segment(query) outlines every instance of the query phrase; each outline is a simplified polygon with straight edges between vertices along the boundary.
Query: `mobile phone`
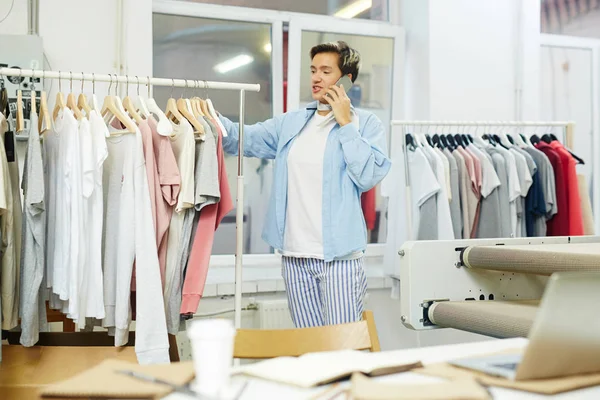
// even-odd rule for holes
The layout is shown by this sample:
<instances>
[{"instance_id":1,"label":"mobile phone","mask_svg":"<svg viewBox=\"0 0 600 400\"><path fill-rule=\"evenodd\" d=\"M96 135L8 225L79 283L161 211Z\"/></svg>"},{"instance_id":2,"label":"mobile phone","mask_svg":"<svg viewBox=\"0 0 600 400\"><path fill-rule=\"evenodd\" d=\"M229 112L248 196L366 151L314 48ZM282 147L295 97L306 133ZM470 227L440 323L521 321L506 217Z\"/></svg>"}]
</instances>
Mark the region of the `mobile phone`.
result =
<instances>
[{"instance_id":1,"label":"mobile phone","mask_svg":"<svg viewBox=\"0 0 600 400\"><path fill-rule=\"evenodd\" d=\"M352 80L347 76L349 75L343 75L336 83L335 85L339 87L342 85L344 86L344 89L347 94L349 90L350 90L353 85L353 84Z\"/></svg>"}]
</instances>

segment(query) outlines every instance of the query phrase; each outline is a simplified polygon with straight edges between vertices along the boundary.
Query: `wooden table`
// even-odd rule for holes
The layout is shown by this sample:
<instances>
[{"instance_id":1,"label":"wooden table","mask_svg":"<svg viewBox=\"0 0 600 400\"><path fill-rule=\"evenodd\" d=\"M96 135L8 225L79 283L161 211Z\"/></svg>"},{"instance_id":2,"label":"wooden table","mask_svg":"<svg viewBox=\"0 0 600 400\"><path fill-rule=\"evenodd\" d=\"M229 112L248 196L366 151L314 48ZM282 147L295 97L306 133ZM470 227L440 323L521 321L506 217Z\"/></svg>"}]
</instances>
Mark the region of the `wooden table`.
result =
<instances>
[{"instance_id":1,"label":"wooden table","mask_svg":"<svg viewBox=\"0 0 600 400\"><path fill-rule=\"evenodd\" d=\"M136 355L133 347L64 347L60 346L52 347L37 346L28 348L18 345L3 345L2 350L2 362L0 362L0 400L28 400L39 399L38 392L43 386L66 379L94 366L108 357L131 362L137 362Z\"/></svg>"}]
</instances>

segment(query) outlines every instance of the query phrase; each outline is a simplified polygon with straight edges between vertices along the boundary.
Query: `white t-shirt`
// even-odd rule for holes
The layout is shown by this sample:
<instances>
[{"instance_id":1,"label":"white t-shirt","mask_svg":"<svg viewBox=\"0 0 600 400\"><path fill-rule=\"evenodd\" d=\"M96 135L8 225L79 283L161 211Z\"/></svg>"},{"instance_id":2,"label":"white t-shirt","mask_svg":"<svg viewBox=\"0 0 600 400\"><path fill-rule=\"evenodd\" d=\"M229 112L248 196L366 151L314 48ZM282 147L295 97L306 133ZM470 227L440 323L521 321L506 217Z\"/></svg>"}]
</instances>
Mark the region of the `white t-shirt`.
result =
<instances>
[{"instance_id":1,"label":"white t-shirt","mask_svg":"<svg viewBox=\"0 0 600 400\"><path fill-rule=\"evenodd\" d=\"M284 239L284 249L283 254L287 256L323 259L322 213L323 189L323 162L328 137L330 132L336 124L336 120L316 113L314 115L294 141L287 158L288 177L286 223Z\"/></svg>"},{"instance_id":2,"label":"white t-shirt","mask_svg":"<svg viewBox=\"0 0 600 400\"><path fill-rule=\"evenodd\" d=\"M81 215L76 209L81 205L81 171L79 155L78 123L70 109L65 108L60 110L54 122L54 133L57 137L58 153L56 165L56 196L55 225L54 234L57 244L54 250L54 258L52 286L55 294L59 295L61 300L68 301L74 287L70 286L71 280L78 272L77 268L79 256L78 236L81 232L78 226ZM71 307L64 304L63 311L74 311ZM74 299L75 305L79 302Z\"/></svg>"},{"instance_id":3,"label":"white t-shirt","mask_svg":"<svg viewBox=\"0 0 600 400\"><path fill-rule=\"evenodd\" d=\"M437 197L437 210L438 232L438 240L454 240L454 233L451 216L446 185L445 171L442 157L435 152L430 146L426 145L423 147L424 151L428 151L431 156L435 158L436 162L436 169L434 172L440 187L440 192Z\"/></svg>"},{"instance_id":4,"label":"white t-shirt","mask_svg":"<svg viewBox=\"0 0 600 400\"><path fill-rule=\"evenodd\" d=\"M84 180L84 195L88 193L87 185L91 183L91 191L86 200L86 230L88 234L87 252L88 256L86 279L83 284L86 289L85 317L103 319L105 315L103 293L102 252L103 208L103 188L102 184L103 170L103 164L108 154L106 140L108 129L99 113L93 109L89 116L89 144L87 138L82 149L84 157L89 158L92 167L91 182ZM80 317L80 324L85 321Z\"/></svg>"},{"instance_id":5,"label":"white t-shirt","mask_svg":"<svg viewBox=\"0 0 600 400\"><path fill-rule=\"evenodd\" d=\"M411 195L411 214L412 236L408 239L413 240L419 236L418 230L420 225L420 207L430 198L440 192L441 187L426 157L422 148L417 148L413 151L407 151L407 156L409 180Z\"/></svg>"},{"instance_id":6,"label":"white t-shirt","mask_svg":"<svg viewBox=\"0 0 600 400\"><path fill-rule=\"evenodd\" d=\"M171 144L176 159L180 174L181 181L179 194L175 210L179 214L185 209L194 207L195 199L194 173L195 159L195 141L193 128L187 120L182 120L179 125L172 124L174 131L171 137Z\"/></svg>"},{"instance_id":7,"label":"white t-shirt","mask_svg":"<svg viewBox=\"0 0 600 400\"><path fill-rule=\"evenodd\" d=\"M323 168L328 136L337 123L333 111L322 117L317 111L294 141L287 159L288 176L286 222L283 255L290 257L323 259L322 204L323 198ZM338 260L350 260L362 257L363 251L358 251L335 259ZM354 113L352 119L352 124L359 127L359 117Z\"/></svg>"},{"instance_id":8,"label":"white t-shirt","mask_svg":"<svg viewBox=\"0 0 600 400\"><path fill-rule=\"evenodd\" d=\"M533 182L532 176L528 166L526 158L520 153L517 150L511 149L510 152L515 157L518 175L519 179L520 191L520 197L525 198ZM521 213L521 217L517 216L517 220L514 226L515 237L521 237L525 236L521 228L521 219L525 217ZM515 201L515 209L523 213L525 212L523 205L518 205ZM516 200L521 202L521 199Z\"/></svg>"},{"instance_id":9,"label":"white t-shirt","mask_svg":"<svg viewBox=\"0 0 600 400\"><path fill-rule=\"evenodd\" d=\"M446 157L439 148L435 147L434 150L439 157L442 162L444 169L444 174L446 185L446 192L448 197L448 201L452 201L452 195L450 179L450 165L448 160Z\"/></svg>"},{"instance_id":10,"label":"white t-shirt","mask_svg":"<svg viewBox=\"0 0 600 400\"><path fill-rule=\"evenodd\" d=\"M143 149L141 133L137 129L135 133L126 133L108 138L107 143L109 153L104 165L104 191L106 203L104 278L104 287L106 316L102 325L115 331L115 346L122 346L127 342L131 317L130 299L132 271L134 260L136 265L136 299L137 311L135 337L135 348L139 364L162 363L169 363L167 330L157 249Z\"/></svg>"}]
</instances>

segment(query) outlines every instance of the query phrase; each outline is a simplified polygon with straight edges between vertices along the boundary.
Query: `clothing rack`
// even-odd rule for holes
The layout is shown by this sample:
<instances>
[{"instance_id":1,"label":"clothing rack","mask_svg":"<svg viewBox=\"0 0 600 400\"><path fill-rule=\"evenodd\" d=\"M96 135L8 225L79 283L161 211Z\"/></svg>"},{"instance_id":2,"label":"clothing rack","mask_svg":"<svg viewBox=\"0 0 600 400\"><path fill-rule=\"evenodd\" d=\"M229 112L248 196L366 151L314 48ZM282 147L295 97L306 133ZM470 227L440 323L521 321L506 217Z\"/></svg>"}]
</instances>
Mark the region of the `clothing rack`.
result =
<instances>
[{"instance_id":1,"label":"clothing rack","mask_svg":"<svg viewBox=\"0 0 600 400\"><path fill-rule=\"evenodd\" d=\"M476 127L500 127L513 128L544 127L563 128L563 143L570 147L571 136L574 125L574 121L495 121L491 120L487 121L462 121L406 120L392 120L391 123L392 128L398 126L402 128L402 155L404 171L404 183L406 199L406 208L408 212L406 216L407 228L407 240L412 240L413 236L412 225L411 193L409 179L407 154L407 150L405 137L408 132L408 127L431 127L435 128L454 127L461 128Z\"/></svg>"},{"instance_id":2,"label":"clothing rack","mask_svg":"<svg viewBox=\"0 0 600 400\"><path fill-rule=\"evenodd\" d=\"M48 79L89 81L94 82L114 82L132 84L145 84L152 86L196 88L223 90L236 90L240 93L238 159L238 165L236 211L236 241L235 264L235 308L234 321L236 330L241 327L242 282L243 232L244 179L243 170L243 151L245 100L245 91L260 92L260 84L255 84L184 79L159 78L146 76L116 75L75 72L35 70L12 68L0 68L0 76L12 76Z\"/></svg>"}]
</instances>

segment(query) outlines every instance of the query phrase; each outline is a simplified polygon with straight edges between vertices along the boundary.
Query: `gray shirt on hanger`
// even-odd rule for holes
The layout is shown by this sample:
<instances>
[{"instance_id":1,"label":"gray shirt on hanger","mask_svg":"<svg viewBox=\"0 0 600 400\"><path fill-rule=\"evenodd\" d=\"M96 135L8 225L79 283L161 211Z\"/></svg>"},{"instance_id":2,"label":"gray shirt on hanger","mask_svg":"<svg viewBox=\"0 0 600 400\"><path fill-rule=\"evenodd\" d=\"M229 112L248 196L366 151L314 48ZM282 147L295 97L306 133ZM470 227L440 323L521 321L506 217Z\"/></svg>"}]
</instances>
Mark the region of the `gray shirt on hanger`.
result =
<instances>
[{"instance_id":1,"label":"gray shirt on hanger","mask_svg":"<svg viewBox=\"0 0 600 400\"><path fill-rule=\"evenodd\" d=\"M24 346L29 347L35 345L39 339L39 331L47 331L47 323L45 303L42 287L45 265L44 259L45 247L45 208L44 175L41 146L36 112L31 112L30 129L23 173L22 188L24 195L24 215L22 221L22 239L20 281L21 301L20 305L21 329L20 343Z\"/></svg>"}]
</instances>

